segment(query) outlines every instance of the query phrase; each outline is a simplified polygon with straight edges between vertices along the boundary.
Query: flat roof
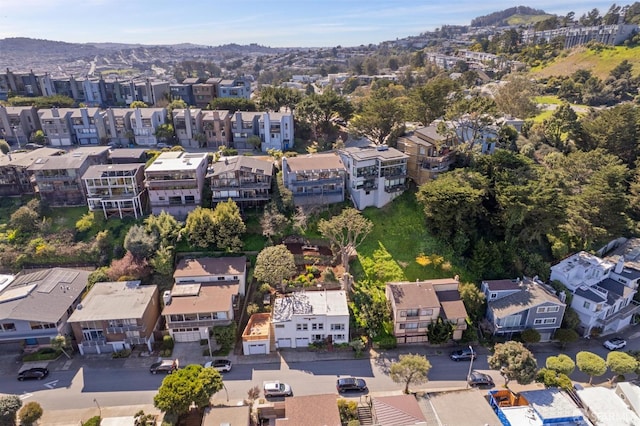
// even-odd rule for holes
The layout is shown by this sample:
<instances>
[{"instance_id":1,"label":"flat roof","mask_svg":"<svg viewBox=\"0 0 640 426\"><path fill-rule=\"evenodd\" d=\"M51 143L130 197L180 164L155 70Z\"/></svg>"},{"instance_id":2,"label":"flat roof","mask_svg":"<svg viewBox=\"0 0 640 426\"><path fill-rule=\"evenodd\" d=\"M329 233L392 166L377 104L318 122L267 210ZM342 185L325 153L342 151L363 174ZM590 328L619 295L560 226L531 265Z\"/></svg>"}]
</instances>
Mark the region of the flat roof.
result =
<instances>
[{"instance_id":1,"label":"flat roof","mask_svg":"<svg viewBox=\"0 0 640 426\"><path fill-rule=\"evenodd\" d=\"M293 315L315 315L338 316L349 315L346 293L342 290L326 290L322 291L311 291L295 292L287 296L277 298L273 306L273 322L283 322L291 320Z\"/></svg>"},{"instance_id":2,"label":"flat roof","mask_svg":"<svg viewBox=\"0 0 640 426\"><path fill-rule=\"evenodd\" d=\"M499 280L483 280L482 282L487 284L488 291L518 290L520 287L520 281L516 279L503 279Z\"/></svg>"},{"instance_id":3,"label":"flat roof","mask_svg":"<svg viewBox=\"0 0 640 426\"><path fill-rule=\"evenodd\" d=\"M311 154L294 157L284 157L283 160L291 172L297 171L318 170L345 170L345 167L339 155L332 152L333 153Z\"/></svg>"},{"instance_id":4,"label":"flat roof","mask_svg":"<svg viewBox=\"0 0 640 426\"><path fill-rule=\"evenodd\" d=\"M406 159L410 157L408 155L394 148L390 147L383 148L383 147L370 145L365 147L351 147L341 150L349 156L357 160L361 161L373 159L391 160Z\"/></svg>"},{"instance_id":5,"label":"flat roof","mask_svg":"<svg viewBox=\"0 0 640 426\"><path fill-rule=\"evenodd\" d=\"M242 337L261 337L268 338L270 334L270 313L258 313L252 315L249 320L243 332Z\"/></svg>"},{"instance_id":6,"label":"flat roof","mask_svg":"<svg viewBox=\"0 0 640 426\"><path fill-rule=\"evenodd\" d=\"M227 312L231 309L233 296L238 294L239 284L219 284L207 286L201 286L197 295L189 296L179 296L173 297L173 289L171 303L164 308L162 315L166 315L196 313ZM182 285L183 284L175 284L174 289Z\"/></svg>"},{"instance_id":7,"label":"flat roof","mask_svg":"<svg viewBox=\"0 0 640 426\"><path fill-rule=\"evenodd\" d=\"M24 167L30 167L37 159L51 156L64 154L66 151L55 148L43 147L32 151L16 152L11 152L7 155L0 155L0 166L9 165Z\"/></svg>"},{"instance_id":8,"label":"flat roof","mask_svg":"<svg viewBox=\"0 0 640 426\"><path fill-rule=\"evenodd\" d=\"M87 295L82 301L82 309L76 309L69 319L68 322L97 321L123 319L138 319L143 317L143 315L150 303L157 303L154 298L158 288L154 285L140 285L140 281L124 281L122 282L101 282L95 283Z\"/></svg>"},{"instance_id":9,"label":"flat roof","mask_svg":"<svg viewBox=\"0 0 640 426\"><path fill-rule=\"evenodd\" d=\"M576 418L583 419L583 414L579 408L560 390L556 388L543 389L519 392L525 398L540 417L544 421L555 419Z\"/></svg>"},{"instance_id":10,"label":"flat roof","mask_svg":"<svg viewBox=\"0 0 640 426\"><path fill-rule=\"evenodd\" d=\"M404 282L386 283L389 288L397 309L418 308L440 308L440 301L437 294L435 286L439 284L453 284L458 285L458 281L452 279L441 279L413 282Z\"/></svg>"},{"instance_id":11,"label":"flat roof","mask_svg":"<svg viewBox=\"0 0 640 426\"><path fill-rule=\"evenodd\" d=\"M428 399L424 398L419 399L420 404L430 404L443 424L448 425L483 426L490 425L494 426L501 424L497 416L485 398L486 393L478 391L474 389L454 392L441 392L428 394Z\"/></svg>"},{"instance_id":12,"label":"flat roof","mask_svg":"<svg viewBox=\"0 0 640 426\"><path fill-rule=\"evenodd\" d=\"M173 171L196 170L203 162L207 161L207 153L189 153L182 151L169 151L167 152L162 152L152 163L146 170L147 172L168 171Z\"/></svg>"},{"instance_id":13,"label":"flat roof","mask_svg":"<svg viewBox=\"0 0 640 426\"><path fill-rule=\"evenodd\" d=\"M82 177L82 179L86 179L106 177L109 172L131 172L131 176L135 176L138 171L142 171L144 167L144 164L138 163L131 164L117 164L95 165L90 166L86 171Z\"/></svg>"},{"instance_id":14,"label":"flat roof","mask_svg":"<svg viewBox=\"0 0 640 426\"><path fill-rule=\"evenodd\" d=\"M592 413L594 413L597 420L595 424L599 426L618 425L640 425L640 417L630 409L620 396L616 394L615 390L601 387L591 387L577 390L578 395Z\"/></svg>"},{"instance_id":15,"label":"flat roof","mask_svg":"<svg viewBox=\"0 0 640 426\"><path fill-rule=\"evenodd\" d=\"M246 270L246 256L240 256L238 257L221 257L219 258L207 257L191 259L181 259L176 267L174 274L174 278L191 277L206 277L218 275L243 275Z\"/></svg>"},{"instance_id":16,"label":"flat roof","mask_svg":"<svg viewBox=\"0 0 640 426\"><path fill-rule=\"evenodd\" d=\"M204 412L201 426L222 426L226 425L231 426L245 426L249 424L251 407L247 405L242 406L224 407L217 406L213 407L207 407Z\"/></svg>"},{"instance_id":17,"label":"flat roof","mask_svg":"<svg viewBox=\"0 0 640 426\"><path fill-rule=\"evenodd\" d=\"M211 171L206 177L210 177L218 176L222 174L234 171L241 170L256 174L260 174L269 176L273 176L273 170L274 166L272 161L263 158L250 156L236 156L226 157L221 157L221 158L211 165Z\"/></svg>"}]
</instances>

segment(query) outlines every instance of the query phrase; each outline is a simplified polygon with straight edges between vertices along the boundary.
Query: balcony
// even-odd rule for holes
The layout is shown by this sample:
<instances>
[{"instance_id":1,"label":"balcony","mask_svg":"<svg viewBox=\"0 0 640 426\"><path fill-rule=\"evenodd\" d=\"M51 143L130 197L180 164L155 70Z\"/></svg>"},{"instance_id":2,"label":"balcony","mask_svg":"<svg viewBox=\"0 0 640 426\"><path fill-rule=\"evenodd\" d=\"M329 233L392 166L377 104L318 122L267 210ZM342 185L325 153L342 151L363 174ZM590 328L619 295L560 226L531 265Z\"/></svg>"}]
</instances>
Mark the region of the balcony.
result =
<instances>
[{"instance_id":1,"label":"balcony","mask_svg":"<svg viewBox=\"0 0 640 426\"><path fill-rule=\"evenodd\" d=\"M632 315L640 312L640 304L632 299L631 302L625 307L621 309L612 315L606 318L602 319L598 319L598 322L605 326L610 324L615 321L626 318Z\"/></svg>"},{"instance_id":2,"label":"balcony","mask_svg":"<svg viewBox=\"0 0 640 426\"><path fill-rule=\"evenodd\" d=\"M145 326L137 325L126 325L122 326L107 327L106 332L110 334L121 334L125 333L129 331L138 331L143 332L147 331Z\"/></svg>"},{"instance_id":3,"label":"balcony","mask_svg":"<svg viewBox=\"0 0 640 426\"><path fill-rule=\"evenodd\" d=\"M343 176L338 176L338 177L310 179L304 180L293 180L287 183L295 187L306 186L311 186L327 184L338 184L342 185L343 181Z\"/></svg>"},{"instance_id":4,"label":"balcony","mask_svg":"<svg viewBox=\"0 0 640 426\"><path fill-rule=\"evenodd\" d=\"M201 327L222 326L229 325L232 321L228 319L210 319L208 320L203 320L181 321L167 321L167 328L171 329L176 328L184 328Z\"/></svg>"},{"instance_id":5,"label":"balcony","mask_svg":"<svg viewBox=\"0 0 640 426\"><path fill-rule=\"evenodd\" d=\"M83 340L82 342L83 346L103 346L107 344L107 342L105 338L101 338L103 339Z\"/></svg>"}]
</instances>

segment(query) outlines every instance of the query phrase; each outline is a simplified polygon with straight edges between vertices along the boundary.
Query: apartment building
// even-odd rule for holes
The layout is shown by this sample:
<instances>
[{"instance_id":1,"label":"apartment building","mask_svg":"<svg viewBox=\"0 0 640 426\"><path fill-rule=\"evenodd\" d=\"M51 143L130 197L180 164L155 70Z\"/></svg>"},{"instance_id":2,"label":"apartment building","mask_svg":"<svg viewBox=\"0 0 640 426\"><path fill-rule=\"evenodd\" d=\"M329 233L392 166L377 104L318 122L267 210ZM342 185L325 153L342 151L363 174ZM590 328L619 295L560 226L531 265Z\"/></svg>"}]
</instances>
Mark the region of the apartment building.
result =
<instances>
[{"instance_id":1,"label":"apartment building","mask_svg":"<svg viewBox=\"0 0 640 426\"><path fill-rule=\"evenodd\" d=\"M221 98L239 98L250 99L251 93L251 83L245 76L233 79L220 79L217 85L217 96Z\"/></svg>"},{"instance_id":2,"label":"apartment building","mask_svg":"<svg viewBox=\"0 0 640 426\"><path fill-rule=\"evenodd\" d=\"M408 177L412 180L419 186L437 177L440 173L448 171L454 160L453 147L454 141L452 136L439 134L437 130L437 125L433 124L429 126L417 129L410 133L399 138L397 144L397 149L402 152L408 155L407 164L407 169Z\"/></svg>"},{"instance_id":3,"label":"apartment building","mask_svg":"<svg viewBox=\"0 0 640 426\"><path fill-rule=\"evenodd\" d=\"M137 218L144 216L148 210L148 194L144 181L144 164L114 164L94 165L89 167L82 177L86 193L88 207L90 211L101 211L105 218L116 217L122 219L127 216Z\"/></svg>"},{"instance_id":4,"label":"apartment building","mask_svg":"<svg viewBox=\"0 0 640 426\"><path fill-rule=\"evenodd\" d=\"M262 206L271 199L271 189L274 165L272 160L246 156L233 156L231 157L221 157L217 162L213 163L207 176L211 183L213 205L232 199L240 208Z\"/></svg>"},{"instance_id":5,"label":"apartment building","mask_svg":"<svg viewBox=\"0 0 640 426\"><path fill-rule=\"evenodd\" d=\"M67 108L57 108L56 107L49 109L42 109L38 111L41 127L47 139L49 145L54 146L70 146L74 144L74 140L71 122L71 116L73 113L73 109Z\"/></svg>"},{"instance_id":6,"label":"apartment building","mask_svg":"<svg viewBox=\"0 0 640 426\"><path fill-rule=\"evenodd\" d=\"M107 163L109 151L108 147L82 147L62 155L37 158L27 170L33 174L33 180L35 184L35 190L40 196L41 201L52 207L75 206L86 205L84 186L81 178L91 165Z\"/></svg>"},{"instance_id":7,"label":"apartment building","mask_svg":"<svg viewBox=\"0 0 640 426\"><path fill-rule=\"evenodd\" d=\"M21 147L28 143L29 139L33 132L40 129L40 122L36 108L31 106L7 107L0 105L0 139L6 140L9 144Z\"/></svg>"},{"instance_id":8,"label":"apartment building","mask_svg":"<svg viewBox=\"0 0 640 426\"><path fill-rule=\"evenodd\" d=\"M210 79L206 81L208 82L192 84L192 89L193 93L194 103L196 107L204 109L217 97L218 85L219 79Z\"/></svg>"},{"instance_id":9,"label":"apartment building","mask_svg":"<svg viewBox=\"0 0 640 426\"><path fill-rule=\"evenodd\" d=\"M182 220L186 218L187 214L192 210L201 205L204 182L208 164L207 153L191 153L175 151L161 153L145 171L146 186L148 190L152 213L157 214L164 210Z\"/></svg>"},{"instance_id":10,"label":"apartment building","mask_svg":"<svg viewBox=\"0 0 640 426\"><path fill-rule=\"evenodd\" d=\"M123 146L126 146L133 141L134 136L131 124L131 116L134 112L130 109L126 108L109 108L105 110L104 122L107 140L111 143Z\"/></svg>"},{"instance_id":11,"label":"apartment building","mask_svg":"<svg viewBox=\"0 0 640 426\"><path fill-rule=\"evenodd\" d=\"M173 110L173 124L176 136L180 144L185 147L201 147L205 142L205 136L203 132L203 114L201 109L193 109L188 108L184 109L177 109Z\"/></svg>"},{"instance_id":12,"label":"apartment building","mask_svg":"<svg viewBox=\"0 0 640 426\"><path fill-rule=\"evenodd\" d=\"M104 114L99 108L75 108L71 110L70 120L75 144L82 145L95 145L107 140L107 134L105 125Z\"/></svg>"},{"instance_id":13,"label":"apartment building","mask_svg":"<svg viewBox=\"0 0 640 426\"><path fill-rule=\"evenodd\" d=\"M233 147L239 149L252 149L255 147L249 143L249 138L255 136L260 137L259 122L262 113L256 112L237 111L231 118L231 129L232 133Z\"/></svg>"},{"instance_id":14,"label":"apartment building","mask_svg":"<svg viewBox=\"0 0 640 426\"><path fill-rule=\"evenodd\" d=\"M192 86L189 84L170 83L169 89L171 100L180 100L184 101L188 105L194 105L194 99Z\"/></svg>"},{"instance_id":15,"label":"apartment building","mask_svg":"<svg viewBox=\"0 0 640 426\"><path fill-rule=\"evenodd\" d=\"M258 119L258 132L261 142L261 151L266 152L270 149L278 150L283 152L292 149L294 144L294 118L292 113L268 112L264 112Z\"/></svg>"},{"instance_id":16,"label":"apartment building","mask_svg":"<svg viewBox=\"0 0 640 426\"><path fill-rule=\"evenodd\" d=\"M639 31L639 27L635 24L612 24L614 25L584 26L580 26L564 27L551 30L537 31L533 29L525 30L522 35L522 39L524 43L537 43L544 42L548 43L552 40L559 37L564 37L564 48L567 49L593 41L608 45L619 45Z\"/></svg>"},{"instance_id":17,"label":"apartment building","mask_svg":"<svg viewBox=\"0 0 640 426\"><path fill-rule=\"evenodd\" d=\"M320 154L311 154L294 157L282 157L282 163L283 181L286 188L293 192L294 205L320 205L343 202L345 198L346 169L338 153L322 153Z\"/></svg>"},{"instance_id":18,"label":"apartment building","mask_svg":"<svg viewBox=\"0 0 640 426\"><path fill-rule=\"evenodd\" d=\"M28 170L29 168L37 159L62 154L66 151L59 149L44 147L32 151L18 152L12 152L6 155L0 155L0 196L16 196L34 194L34 188L31 180L32 172Z\"/></svg>"},{"instance_id":19,"label":"apartment building","mask_svg":"<svg viewBox=\"0 0 640 426\"><path fill-rule=\"evenodd\" d=\"M408 155L382 144L381 146L351 147L340 150L339 153L346 170L347 189L354 204L359 211L369 206L382 207L403 193L406 188Z\"/></svg>"},{"instance_id":20,"label":"apartment building","mask_svg":"<svg viewBox=\"0 0 640 426\"><path fill-rule=\"evenodd\" d=\"M231 122L232 114L227 110L209 110L207 111L202 111L202 116L203 130L205 137L205 146L209 148L219 149L221 147L229 147L232 145L233 137Z\"/></svg>"}]
</instances>

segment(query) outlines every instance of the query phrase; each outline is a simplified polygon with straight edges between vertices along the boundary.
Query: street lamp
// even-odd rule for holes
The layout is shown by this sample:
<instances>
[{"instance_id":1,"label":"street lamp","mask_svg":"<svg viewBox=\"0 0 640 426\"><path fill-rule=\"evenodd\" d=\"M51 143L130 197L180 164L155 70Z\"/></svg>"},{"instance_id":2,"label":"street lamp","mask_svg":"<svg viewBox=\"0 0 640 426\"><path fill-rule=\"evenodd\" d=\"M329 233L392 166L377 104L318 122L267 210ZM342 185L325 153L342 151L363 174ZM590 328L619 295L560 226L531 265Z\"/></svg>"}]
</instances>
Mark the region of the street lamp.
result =
<instances>
[{"instance_id":1,"label":"street lamp","mask_svg":"<svg viewBox=\"0 0 640 426\"><path fill-rule=\"evenodd\" d=\"M467 377L467 384L466 386L468 389L469 385L469 378L471 374L474 357L475 354L471 345L468 346L471 352L469 369Z\"/></svg>"},{"instance_id":2,"label":"street lamp","mask_svg":"<svg viewBox=\"0 0 640 426\"><path fill-rule=\"evenodd\" d=\"M102 418L101 409L101 408L96 398L94 398L93 401L97 406L99 410L99 417Z\"/></svg>"}]
</instances>

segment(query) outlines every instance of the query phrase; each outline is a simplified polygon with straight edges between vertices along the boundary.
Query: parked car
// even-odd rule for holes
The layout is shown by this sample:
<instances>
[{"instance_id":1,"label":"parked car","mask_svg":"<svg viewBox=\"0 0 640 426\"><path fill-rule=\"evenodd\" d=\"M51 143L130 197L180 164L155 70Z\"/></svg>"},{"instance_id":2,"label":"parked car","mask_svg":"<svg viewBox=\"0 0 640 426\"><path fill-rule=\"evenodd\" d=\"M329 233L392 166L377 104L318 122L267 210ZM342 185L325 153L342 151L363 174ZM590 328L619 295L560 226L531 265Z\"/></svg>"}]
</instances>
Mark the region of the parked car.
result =
<instances>
[{"instance_id":1,"label":"parked car","mask_svg":"<svg viewBox=\"0 0 640 426\"><path fill-rule=\"evenodd\" d=\"M217 359L219 360L210 361L205 363L203 367L207 368L211 367L215 369L219 372L227 372L231 371L232 366L232 362L230 360L224 359Z\"/></svg>"},{"instance_id":2,"label":"parked car","mask_svg":"<svg viewBox=\"0 0 640 426\"><path fill-rule=\"evenodd\" d=\"M33 150L41 148L45 147L44 146L40 144L34 143L28 143L22 146L26 149L29 150Z\"/></svg>"},{"instance_id":3,"label":"parked car","mask_svg":"<svg viewBox=\"0 0 640 426\"><path fill-rule=\"evenodd\" d=\"M279 397L294 396L291 388L288 384L277 381L273 381L271 382L264 382L263 386L264 396L267 397Z\"/></svg>"},{"instance_id":4,"label":"parked car","mask_svg":"<svg viewBox=\"0 0 640 426\"><path fill-rule=\"evenodd\" d=\"M473 358L475 360L477 356L476 352L469 348L465 348L451 352L449 356L451 360L458 362L461 361L467 361L472 359Z\"/></svg>"},{"instance_id":5,"label":"parked car","mask_svg":"<svg viewBox=\"0 0 640 426\"><path fill-rule=\"evenodd\" d=\"M178 368L177 360L162 360L152 364L150 367L150 371L152 374L156 374L160 372L165 372L163 373L170 374Z\"/></svg>"},{"instance_id":6,"label":"parked car","mask_svg":"<svg viewBox=\"0 0 640 426\"><path fill-rule=\"evenodd\" d=\"M468 384L471 386L483 386L492 387L494 386L494 382L491 376L487 374L479 372L474 370L468 377Z\"/></svg>"},{"instance_id":7,"label":"parked car","mask_svg":"<svg viewBox=\"0 0 640 426\"><path fill-rule=\"evenodd\" d=\"M604 347L611 351L614 350L621 349L625 347L627 343L626 340L623 339L619 337L612 337L603 343Z\"/></svg>"},{"instance_id":8,"label":"parked car","mask_svg":"<svg viewBox=\"0 0 640 426\"><path fill-rule=\"evenodd\" d=\"M357 378L351 377L338 378L336 386L338 393L349 392L365 392L368 390L366 382L364 379Z\"/></svg>"},{"instance_id":9,"label":"parked car","mask_svg":"<svg viewBox=\"0 0 640 426\"><path fill-rule=\"evenodd\" d=\"M34 379L40 380L48 376L49 372L48 368L30 368L19 372L18 377L17 377L19 381Z\"/></svg>"}]
</instances>

